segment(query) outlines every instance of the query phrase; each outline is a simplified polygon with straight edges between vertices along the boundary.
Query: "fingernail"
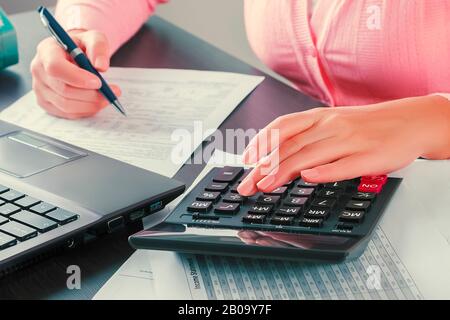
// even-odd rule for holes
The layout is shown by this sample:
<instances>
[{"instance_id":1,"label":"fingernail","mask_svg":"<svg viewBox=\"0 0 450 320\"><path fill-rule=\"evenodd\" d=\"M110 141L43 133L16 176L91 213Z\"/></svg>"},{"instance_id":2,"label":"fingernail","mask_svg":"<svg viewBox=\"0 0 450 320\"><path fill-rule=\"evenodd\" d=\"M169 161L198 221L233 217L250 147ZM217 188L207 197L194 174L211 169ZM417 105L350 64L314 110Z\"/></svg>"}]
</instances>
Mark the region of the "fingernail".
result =
<instances>
[{"instance_id":1,"label":"fingernail","mask_svg":"<svg viewBox=\"0 0 450 320\"><path fill-rule=\"evenodd\" d=\"M108 61L105 57L99 56L101 57L96 58L95 63L96 68L99 69L104 70L108 68Z\"/></svg>"},{"instance_id":2,"label":"fingernail","mask_svg":"<svg viewBox=\"0 0 450 320\"><path fill-rule=\"evenodd\" d=\"M318 177L319 175L319 174L318 170L314 169L308 169L310 170L305 170L301 172L302 176L308 179L309 178L313 179Z\"/></svg>"},{"instance_id":3,"label":"fingernail","mask_svg":"<svg viewBox=\"0 0 450 320\"><path fill-rule=\"evenodd\" d=\"M275 179L274 175L269 175L267 176L257 183L257 185L258 189L263 191L268 189L272 186L275 181Z\"/></svg>"},{"instance_id":4,"label":"fingernail","mask_svg":"<svg viewBox=\"0 0 450 320\"><path fill-rule=\"evenodd\" d=\"M253 181L252 180L247 178L248 179L244 179L239 185L237 189L238 193L244 196L250 196L256 193L257 191L257 190Z\"/></svg>"}]
</instances>

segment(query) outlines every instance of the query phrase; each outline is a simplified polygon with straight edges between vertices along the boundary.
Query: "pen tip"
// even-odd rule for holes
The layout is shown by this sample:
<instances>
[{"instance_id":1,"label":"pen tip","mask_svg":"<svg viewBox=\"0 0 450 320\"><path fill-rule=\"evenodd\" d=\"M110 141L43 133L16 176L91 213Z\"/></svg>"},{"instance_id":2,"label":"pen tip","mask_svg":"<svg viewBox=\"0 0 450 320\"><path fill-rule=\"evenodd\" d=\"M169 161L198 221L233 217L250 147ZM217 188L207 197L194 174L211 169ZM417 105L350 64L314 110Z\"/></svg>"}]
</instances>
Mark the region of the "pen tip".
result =
<instances>
[{"instance_id":1,"label":"pen tip","mask_svg":"<svg viewBox=\"0 0 450 320\"><path fill-rule=\"evenodd\" d=\"M123 116L127 116L127 115L124 108L118 100L116 100L112 103L116 108Z\"/></svg>"}]
</instances>

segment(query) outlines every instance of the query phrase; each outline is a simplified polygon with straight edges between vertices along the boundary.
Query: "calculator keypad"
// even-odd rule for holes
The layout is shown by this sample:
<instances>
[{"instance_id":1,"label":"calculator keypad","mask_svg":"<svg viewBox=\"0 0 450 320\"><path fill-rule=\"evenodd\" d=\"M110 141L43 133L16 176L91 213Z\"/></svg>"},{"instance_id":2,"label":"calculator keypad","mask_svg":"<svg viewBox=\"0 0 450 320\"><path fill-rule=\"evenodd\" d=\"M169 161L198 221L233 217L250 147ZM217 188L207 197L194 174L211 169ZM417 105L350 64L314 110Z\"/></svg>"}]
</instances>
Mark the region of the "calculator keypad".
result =
<instances>
[{"instance_id":1,"label":"calculator keypad","mask_svg":"<svg viewBox=\"0 0 450 320\"><path fill-rule=\"evenodd\" d=\"M233 167L226 167L214 170L202 180L168 218L167 222L185 224L195 226L232 228L239 229L280 230L290 232L320 232L321 234L340 233L360 235L365 233L371 222L375 223L377 213L370 212L378 200L380 194L390 178L375 176L322 184L310 183L300 179L293 180L270 192L264 193L260 192L251 197L244 197L237 192L237 188L245 175L251 171ZM381 185L382 189L375 192L361 191L363 185L375 185Z\"/></svg>"}]
</instances>

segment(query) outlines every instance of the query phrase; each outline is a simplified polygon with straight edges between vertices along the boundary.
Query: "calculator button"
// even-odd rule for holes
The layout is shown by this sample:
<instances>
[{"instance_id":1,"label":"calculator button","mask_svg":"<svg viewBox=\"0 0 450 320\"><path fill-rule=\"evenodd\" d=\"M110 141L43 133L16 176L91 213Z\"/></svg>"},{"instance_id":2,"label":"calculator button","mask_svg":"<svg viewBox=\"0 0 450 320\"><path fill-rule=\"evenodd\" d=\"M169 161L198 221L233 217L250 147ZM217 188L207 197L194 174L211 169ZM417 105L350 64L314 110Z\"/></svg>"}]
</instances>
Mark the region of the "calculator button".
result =
<instances>
[{"instance_id":1,"label":"calculator button","mask_svg":"<svg viewBox=\"0 0 450 320\"><path fill-rule=\"evenodd\" d=\"M323 189L319 192L318 196L322 198L339 198L342 194L342 190L336 189L325 189L327 188Z\"/></svg>"},{"instance_id":2,"label":"calculator button","mask_svg":"<svg viewBox=\"0 0 450 320\"><path fill-rule=\"evenodd\" d=\"M218 174L214 177L213 182L225 182L229 183L235 181L244 171L245 170L241 167L228 167L228 166L219 170Z\"/></svg>"},{"instance_id":3,"label":"calculator button","mask_svg":"<svg viewBox=\"0 0 450 320\"><path fill-rule=\"evenodd\" d=\"M363 210L363 211L369 208L371 203L370 201L364 201L352 200L348 202L346 206L346 209L355 210Z\"/></svg>"},{"instance_id":4,"label":"calculator button","mask_svg":"<svg viewBox=\"0 0 450 320\"><path fill-rule=\"evenodd\" d=\"M314 189L312 188L301 188L297 187L292 189L290 194L291 196L300 197L307 197L313 194L314 193Z\"/></svg>"},{"instance_id":5,"label":"calculator button","mask_svg":"<svg viewBox=\"0 0 450 320\"><path fill-rule=\"evenodd\" d=\"M3 185L0 185L0 193L3 193L9 190L9 188Z\"/></svg>"},{"instance_id":6,"label":"calculator button","mask_svg":"<svg viewBox=\"0 0 450 320\"><path fill-rule=\"evenodd\" d=\"M271 224L278 225L292 225L294 221L294 219L293 217L281 216L274 216L270 221Z\"/></svg>"},{"instance_id":7,"label":"calculator button","mask_svg":"<svg viewBox=\"0 0 450 320\"><path fill-rule=\"evenodd\" d=\"M1 198L8 201L13 201L26 196L22 193L12 189L8 191L1 194L0 195Z\"/></svg>"},{"instance_id":8,"label":"calculator button","mask_svg":"<svg viewBox=\"0 0 450 320\"><path fill-rule=\"evenodd\" d=\"M387 175L380 175L376 176L367 176L361 177L361 182L368 183L375 183L384 185L387 181L388 178Z\"/></svg>"},{"instance_id":9,"label":"calculator button","mask_svg":"<svg viewBox=\"0 0 450 320\"><path fill-rule=\"evenodd\" d=\"M262 195L258 197L257 202L259 204L269 204L276 205L278 204L280 200L280 196L272 196L266 195Z\"/></svg>"},{"instance_id":10,"label":"calculator button","mask_svg":"<svg viewBox=\"0 0 450 320\"><path fill-rule=\"evenodd\" d=\"M13 246L18 243L17 242L16 238L13 237L2 232L0 232L0 250L3 250L9 247Z\"/></svg>"},{"instance_id":11,"label":"calculator button","mask_svg":"<svg viewBox=\"0 0 450 320\"><path fill-rule=\"evenodd\" d=\"M301 207L302 207L308 202L308 198L302 197L288 197L284 200L283 204L286 206Z\"/></svg>"},{"instance_id":12,"label":"calculator button","mask_svg":"<svg viewBox=\"0 0 450 320\"><path fill-rule=\"evenodd\" d=\"M376 195L375 193L362 192L358 192L352 196L352 199L357 200L363 200L370 201L374 199L375 199Z\"/></svg>"},{"instance_id":13,"label":"calculator button","mask_svg":"<svg viewBox=\"0 0 450 320\"><path fill-rule=\"evenodd\" d=\"M366 183L362 181L358 187L358 191L361 192L376 193L380 193L383 187L383 185L381 184L370 182Z\"/></svg>"},{"instance_id":14,"label":"calculator button","mask_svg":"<svg viewBox=\"0 0 450 320\"><path fill-rule=\"evenodd\" d=\"M31 207L30 210L31 210L39 214L44 214L52 210L56 209L56 207L50 204L45 202L42 202L36 205Z\"/></svg>"},{"instance_id":15,"label":"calculator button","mask_svg":"<svg viewBox=\"0 0 450 320\"><path fill-rule=\"evenodd\" d=\"M336 200L331 198L320 198L313 200L312 204L310 204L314 207L325 208L333 208L336 203Z\"/></svg>"},{"instance_id":16,"label":"calculator button","mask_svg":"<svg viewBox=\"0 0 450 320\"><path fill-rule=\"evenodd\" d=\"M26 196L18 200L14 201L14 203L20 206L25 208L30 207L39 203L41 201L37 199L29 196Z\"/></svg>"},{"instance_id":17,"label":"calculator button","mask_svg":"<svg viewBox=\"0 0 450 320\"><path fill-rule=\"evenodd\" d=\"M347 186L348 182L346 181L340 181L338 182L334 182L325 184L325 187L331 189L345 189Z\"/></svg>"},{"instance_id":18,"label":"calculator button","mask_svg":"<svg viewBox=\"0 0 450 320\"><path fill-rule=\"evenodd\" d=\"M243 174L241 175L237 181L238 181L238 183L242 182L250 173L253 169L245 169Z\"/></svg>"},{"instance_id":19,"label":"calculator button","mask_svg":"<svg viewBox=\"0 0 450 320\"><path fill-rule=\"evenodd\" d=\"M43 233L51 230L57 227L58 225L57 223L51 220L30 212L24 210L20 212L11 216L11 219L20 222L33 228L38 230L39 232Z\"/></svg>"},{"instance_id":20,"label":"calculator button","mask_svg":"<svg viewBox=\"0 0 450 320\"><path fill-rule=\"evenodd\" d=\"M7 203L1 206L0 207L0 215L7 216L9 216L21 210L21 208L11 203Z\"/></svg>"},{"instance_id":21,"label":"calculator button","mask_svg":"<svg viewBox=\"0 0 450 320\"><path fill-rule=\"evenodd\" d=\"M307 227L321 227L323 223L323 220L319 218L305 218L307 217L303 218L299 221L300 226Z\"/></svg>"},{"instance_id":22,"label":"calculator button","mask_svg":"<svg viewBox=\"0 0 450 320\"><path fill-rule=\"evenodd\" d=\"M304 216L308 218L316 218L327 219L330 211L326 209L316 209L312 208L305 212Z\"/></svg>"},{"instance_id":23,"label":"calculator button","mask_svg":"<svg viewBox=\"0 0 450 320\"><path fill-rule=\"evenodd\" d=\"M240 204L238 203L220 203L214 207L214 212L218 213L229 214L235 214L239 211L240 207Z\"/></svg>"},{"instance_id":24,"label":"calculator button","mask_svg":"<svg viewBox=\"0 0 450 320\"><path fill-rule=\"evenodd\" d=\"M77 214L68 211L60 208L57 209L52 211L51 211L46 214L46 218L47 217L56 221L57 222L62 225L77 220L78 216Z\"/></svg>"},{"instance_id":25,"label":"calculator button","mask_svg":"<svg viewBox=\"0 0 450 320\"><path fill-rule=\"evenodd\" d=\"M239 185L240 184L237 184L235 185L230 188L230 192L232 193L236 193L237 195L238 191L237 189Z\"/></svg>"},{"instance_id":26,"label":"calculator button","mask_svg":"<svg viewBox=\"0 0 450 320\"><path fill-rule=\"evenodd\" d=\"M346 223L340 223L336 225L336 229L340 230L344 230L349 231L353 230L354 225Z\"/></svg>"},{"instance_id":27,"label":"calculator button","mask_svg":"<svg viewBox=\"0 0 450 320\"><path fill-rule=\"evenodd\" d=\"M204 189L207 191L217 191L222 193L226 191L228 188L228 184L226 183L211 183Z\"/></svg>"},{"instance_id":28,"label":"calculator button","mask_svg":"<svg viewBox=\"0 0 450 320\"><path fill-rule=\"evenodd\" d=\"M248 214L242 218L242 222L247 223L251 223L264 224L265 220L265 215L259 214Z\"/></svg>"},{"instance_id":29,"label":"calculator button","mask_svg":"<svg viewBox=\"0 0 450 320\"><path fill-rule=\"evenodd\" d=\"M297 186L300 187L314 188L320 186L316 183L313 183L307 182L302 179L298 182Z\"/></svg>"},{"instance_id":30,"label":"calculator button","mask_svg":"<svg viewBox=\"0 0 450 320\"><path fill-rule=\"evenodd\" d=\"M287 191L288 188L284 186L280 187L279 187L270 192L265 193L265 195L270 195L284 197L286 195Z\"/></svg>"},{"instance_id":31,"label":"calculator button","mask_svg":"<svg viewBox=\"0 0 450 320\"><path fill-rule=\"evenodd\" d=\"M301 208L299 207L281 207L277 210L276 210L275 214L279 216L297 216L300 214L301 210Z\"/></svg>"},{"instance_id":32,"label":"calculator button","mask_svg":"<svg viewBox=\"0 0 450 320\"><path fill-rule=\"evenodd\" d=\"M220 195L220 192L212 192L206 191L200 194L200 195L196 197L196 200L203 201L210 201L215 202L219 199Z\"/></svg>"},{"instance_id":33,"label":"calculator button","mask_svg":"<svg viewBox=\"0 0 450 320\"><path fill-rule=\"evenodd\" d=\"M364 217L364 211L355 211L343 210L339 215L339 221L348 222L358 223L362 222L362 221Z\"/></svg>"},{"instance_id":34,"label":"calculator button","mask_svg":"<svg viewBox=\"0 0 450 320\"><path fill-rule=\"evenodd\" d=\"M20 241L24 241L33 237L37 236L37 234L38 234L36 230L27 226L14 221L11 221L7 223L0 226L0 231L1 231L10 235L16 238Z\"/></svg>"},{"instance_id":35,"label":"calculator button","mask_svg":"<svg viewBox=\"0 0 450 320\"><path fill-rule=\"evenodd\" d=\"M286 187L289 188L295 183L295 180L290 180L292 181L289 181L283 185Z\"/></svg>"},{"instance_id":36,"label":"calculator button","mask_svg":"<svg viewBox=\"0 0 450 320\"><path fill-rule=\"evenodd\" d=\"M237 203L242 204L245 202L246 198L246 197L240 195L235 193L229 193L224 196L222 200L224 202L233 203Z\"/></svg>"},{"instance_id":37,"label":"calculator button","mask_svg":"<svg viewBox=\"0 0 450 320\"><path fill-rule=\"evenodd\" d=\"M211 209L212 205L212 202L206 201L194 201L188 206L187 210L190 212L207 212Z\"/></svg>"},{"instance_id":38,"label":"calculator button","mask_svg":"<svg viewBox=\"0 0 450 320\"><path fill-rule=\"evenodd\" d=\"M271 205L258 205L258 204L251 207L250 208L248 212L250 214L268 214L272 212L273 208L273 206Z\"/></svg>"}]
</instances>

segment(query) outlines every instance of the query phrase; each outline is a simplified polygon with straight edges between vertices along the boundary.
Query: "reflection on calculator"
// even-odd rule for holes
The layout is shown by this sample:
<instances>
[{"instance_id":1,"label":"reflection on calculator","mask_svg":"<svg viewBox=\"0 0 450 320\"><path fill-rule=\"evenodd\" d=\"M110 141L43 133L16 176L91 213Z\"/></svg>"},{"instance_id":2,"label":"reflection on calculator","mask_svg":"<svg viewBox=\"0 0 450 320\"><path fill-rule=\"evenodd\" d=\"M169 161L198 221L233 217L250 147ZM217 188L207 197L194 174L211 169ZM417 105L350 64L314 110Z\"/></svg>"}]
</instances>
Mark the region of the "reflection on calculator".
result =
<instances>
[{"instance_id":1,"label":"reflection on calculator","mask_svg":"<svg viewBox=\"0 0 450 320\"><path fill-rule=\"evenodd\" d=\"M130 237L130 243L137 248L169 250L184 252L287 259L339 261L357 257L362 253L387 204L401 181L401 179L384 176L374 176L323 184L316 184L297 179L268 193L259 193L251 197L243 197L237 193L237 187L250 170L239 167L213 168L185 197L163 223L151 229L140 232Z\"/></svg>"}]
</instances>

